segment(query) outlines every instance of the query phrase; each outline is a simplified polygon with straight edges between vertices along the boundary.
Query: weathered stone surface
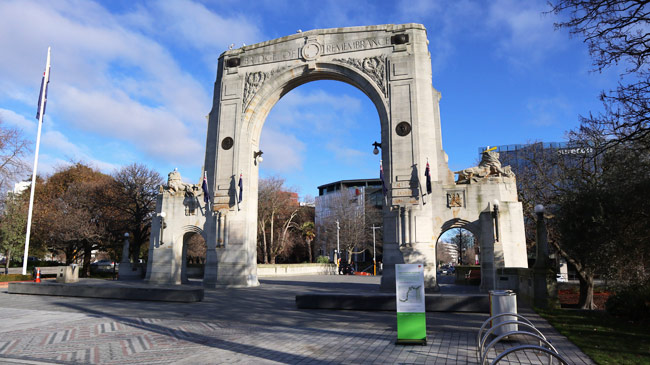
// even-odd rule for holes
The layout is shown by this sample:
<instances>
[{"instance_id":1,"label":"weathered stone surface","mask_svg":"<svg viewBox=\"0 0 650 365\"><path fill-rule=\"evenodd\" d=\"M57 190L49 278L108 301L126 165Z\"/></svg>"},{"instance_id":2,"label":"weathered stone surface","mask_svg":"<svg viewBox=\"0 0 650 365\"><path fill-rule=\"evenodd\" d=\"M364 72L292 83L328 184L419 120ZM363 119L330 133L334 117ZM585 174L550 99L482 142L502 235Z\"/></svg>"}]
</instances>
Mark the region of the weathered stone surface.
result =
<instances>
[{"instance_id":1,"label":"weathered stone surface","mask_svg":"<svg viewBox=\"0 0 650 365\"><path fill-rule=\"evenodd\" d=\"M430 289L437 289L435 243L442 232L450 228L463 227L473 232L481 245L482 287L485 291L494 287L494 270L498 267L527 267L521 205L518 201L514 176L488 153L484 163L463 173L469 184L457 184L447 164L447 156L442 148L441 125L439 109L440 93L432 87L431 57L425 28L419 24L384 25L312 30L224 52L219 58L213 105L209 117L204 165L209 189L209 204L197 198L201 193L199 185L182 185L174 174L159 196L157 213L165 212L166 218L153 220L147 279L151 282L180 284L184 279L184 236L189 233L202 234L207 244L204 285L212 287L220 285L258 286L256 261L258 165L254 160L254 152L259 151L260 135L267 115L280 98L295 87L311 81L326 79L346 82L363 91L376 106L380 120L383 169L388 188L387 206L383 209L383 229L384 237L382 290L395 290L394 264L419 262L425 264L425 285ZM425 195L423 171L429 161L432 192ZM492 217L494 198L501 202L498 219ZM239 201L241 177L244 200ZM497 241L495 225L498 220L500 235Z\"/></svg>"}]
</instances>

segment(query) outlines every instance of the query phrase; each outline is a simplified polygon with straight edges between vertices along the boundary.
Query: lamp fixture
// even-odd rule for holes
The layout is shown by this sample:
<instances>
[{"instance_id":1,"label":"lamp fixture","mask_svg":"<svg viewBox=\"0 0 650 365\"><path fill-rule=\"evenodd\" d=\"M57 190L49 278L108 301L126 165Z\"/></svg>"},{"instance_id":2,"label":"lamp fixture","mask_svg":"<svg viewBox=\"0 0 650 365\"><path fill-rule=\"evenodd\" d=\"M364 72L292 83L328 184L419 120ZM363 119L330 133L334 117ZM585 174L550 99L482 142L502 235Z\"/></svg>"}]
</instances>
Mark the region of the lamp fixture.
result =
<instances>
[{"instance_id":1,"label":"lamp fixture","mask_svg":"<svg viewBox=\"0 0 650 365\"><path fill-rule=\"evenodd\" d=\"M375 141L372 145L374 146L373 154L376 155L379 153L379 149L377 148L382 148L381 143Z\"/></svg>"},{"instance_id":2,"label":"lamp fixture","mask_svg":"<svg viewBox=\"0 0 650 365\"><path fill-rule=\"evenodd\" d=\"M499 201L495 198L492 202L493 210L492 215L494 220L495 234L495 238L498 243L499 240L499 222L498 218L499 214Z\"/></svg>"},{"instance_id":3,"label":"lamp fixture","mask_svg":"<svg viewBox=\"0 0 650 365\"><path fill-rule=\"evenodd\" d=\"M545 207L541 204L539 204L534 207L534 212L537 214L543 214L545 209Z\"/></svg>"},{"instance_id":4,"label":"lamp fixture","mask_svg":"<svg viewBox=\"0 0 650 365\"><path fill-rule=\"evenodd\" d=\"M253 152L253 156L254 160L256 163L260 163L263 162L263 158L262 156L263 152L261 150L259 151Z\"/></svg>"}]
</instances>

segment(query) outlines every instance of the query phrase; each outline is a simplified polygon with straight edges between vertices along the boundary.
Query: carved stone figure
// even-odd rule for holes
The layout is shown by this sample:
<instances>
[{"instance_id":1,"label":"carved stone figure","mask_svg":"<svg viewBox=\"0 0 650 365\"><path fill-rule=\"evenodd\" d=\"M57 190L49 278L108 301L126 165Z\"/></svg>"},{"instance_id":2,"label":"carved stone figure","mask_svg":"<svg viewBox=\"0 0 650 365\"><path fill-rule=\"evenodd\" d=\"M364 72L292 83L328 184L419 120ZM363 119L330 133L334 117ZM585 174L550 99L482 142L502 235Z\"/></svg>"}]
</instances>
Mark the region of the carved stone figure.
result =
<instances>
[{"instance_id":1,"label":"carved stone figure","mask_svg":"<svg viewBox=\"0 0 650 365\"><path fill-rule=\"evenodd\" d=\"M482 154L482 158L478 166L454 172L458 175L457 183L467 183L476 182L484 178L492 176L496 177L500 176L507 177L514 177L514 174L511 170L510 166L502 167L499 158L499 154L494 151L484 151Z\"/></svg>"},{"instance_id":2,"label":"carved stone figure","mask_svg":"<svg viewBox=\"0 0 650 365\"><path fill-rule=\"evenodd\" d=\"M183 182L180 174L177 169L176 169L168 174L168 182L166 187L163 187L163 190L173 196L179 193L183 193L187 197L194 197L201 196L203 193L200 184L191 184Z\"/></svg>"}]
</instances>

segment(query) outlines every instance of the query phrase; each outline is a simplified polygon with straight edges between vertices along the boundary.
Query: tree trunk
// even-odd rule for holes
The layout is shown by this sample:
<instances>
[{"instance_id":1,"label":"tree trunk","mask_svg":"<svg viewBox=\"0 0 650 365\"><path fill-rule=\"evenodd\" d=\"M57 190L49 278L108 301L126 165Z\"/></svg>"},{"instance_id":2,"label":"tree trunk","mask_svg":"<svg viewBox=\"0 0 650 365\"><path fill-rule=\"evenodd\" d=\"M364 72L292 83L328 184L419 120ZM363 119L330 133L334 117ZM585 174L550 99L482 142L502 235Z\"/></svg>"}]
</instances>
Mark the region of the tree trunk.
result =
<instances>
[{"instance_id":1,"label":"tree trunk","mask_svg":"<svg viewBox=\"0 0 650 365\"><path fill-rule=\"evenodd\" d=\"M274 243L274 222L275 214L273 213L271 214L270 227L270 233L269 252L270 260L271 264L275 264L275 257L272 252L273 252L275 248Z\"/></svg>"},{"instance_id":2,"label":"tree trunk","mask_svg":"<svg viewBox=\"0 0 650 365\"><path fill-rule=\"evenodd\" d=\"M269 263L268 258L268 253L266 236L265 223L264 219L261 223L262 236L263 244L263 253L262 251L263 257L263 261L264 265Z\"/></svg>"},{"instance_id":3,"label":"tree trunk","mask_svg":"<svg viewBox=\"0 0 650 365\"><path fill-rule=\"evenodd\" d=\"M277 255L271 254L270 255L270 264L274 264L276 263L276 259Z\"/></svg>"},{"instance_id":4,"label":"tree trunk","mask_svg":"<svg viewBox=\"0 0 650 365\"><path fill-rule=\"evenodd\" d=\"M312 253L311 240L306 240L308 252L308 257L309 261L307 262L311 263L313 262Z\"/></svg>"},{"instance_id":5,"label":"tree trunk","mask_svg":"<svg viewBox=\"0 0 650 365\"><path fill-rule=\"evenodd\" d=\"M578 273L578 276L580 284L580 293L578 307L581 309L586 309L591 310L596 309L593 299L594 285L594 279L592 274L584 273Z\"/></svg>"},{"instance_id":6,"label":"tree trunk","mask_svg":"<svg viewBox=\"0 0 650 365\"><path fill-rule=\"evenodd\" d=\"M132 251L131 255L132 257L132 262L136 268L139 262L139 258L141 243L139 242L133 242L130 247Z\"/></svg>"},{"instance_id":7,"label":"tree trunk","mask_svg":"<svg viewBox=\"0 0 650 365\"><path fill-rule=\"evenodd\" d=\"M554 241L549 242L555 247L562 257L566 259L568 263L574 266L580 282L580 291L578 307L582 309L587 309L591 310L596 309L593 299L594 281L593 273L588 272L581 263L572 257L565 251Z\"/></svg>"},{"instance_id":8,"label":"tree trunk","mask_svg":"<svg viewBox=\"0 0 650 365\"><path fill-rule=\"evenodd\" d=\"M8 275L9 268L10 262L11 252L10 250L6 250L5 253L6 258L5 267L5 275Z\"/></svg>"},{"instance_id":9,"label":"tree trunk","mask_svg":"<svg viewBox=\"0 0 650 365\"><path fill-rule=\"evenodd\" d=\"M65 250L65 265L68 266L73 263L74 253L74 249L73 249L69 247L66 249Z\"/></svg>"},{"instance_id":10,"label":"tree trunk","mask_svg":"<svg viewBox=\"0 0 650 365\"><path fill-rule=\"evenodd\" d=\"M90 265L92 250L92 245L90 244L84 244L84 253L83 266L83 270L81 273L83 278L84 277L89 277L90 275Z\"/></svg>"}]
</instances>

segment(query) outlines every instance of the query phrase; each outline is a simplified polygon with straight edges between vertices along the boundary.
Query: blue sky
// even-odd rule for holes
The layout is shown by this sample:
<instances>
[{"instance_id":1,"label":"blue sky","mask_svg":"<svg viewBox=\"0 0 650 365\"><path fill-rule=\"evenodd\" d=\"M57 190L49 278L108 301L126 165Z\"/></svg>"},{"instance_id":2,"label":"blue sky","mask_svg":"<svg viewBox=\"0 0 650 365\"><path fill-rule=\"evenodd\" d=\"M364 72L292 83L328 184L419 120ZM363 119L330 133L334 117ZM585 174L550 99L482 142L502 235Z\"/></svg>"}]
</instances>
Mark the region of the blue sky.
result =
<instances>
[{"instance_id":1,"label":"blue sky","mask_svg":"<svg viewBox=\"0 0 650 365\"><path fill-rule=\"evenodd\" d=\"M52 72L39 161L39 174L50 174L57 168L79 159L109 174L121 166L140 161L165 175L177 167L186 181L199 181L205 151L206 116L210 110L218 57L232 42L238 47L312 29L379 24L421 23L427 28L432 62L434 88L442 93L441 110L443 144L453 171L476 164L478 146L564 140L565 131L578 125L578 115L599 111L598 92L615 87L617 70L600 73L591 72L591 60L581 39L570 38L565 30L555 31L546 0L532 1L501 0L487 1L318 1L318 6L308 1L212 1L168 0L160 1L0 0L0 118L4 124L20 128L28 139L36 140L36 104L48 45L52 47ZM372 143L380 138L378 115L371 101L356 88L336 81L318 81L298 87L281 99L272 110L262 131L261 148L264 152L261 176L280 175L302 195L317 195L316 186L341 179L372 178L378 175L379 157L372 154Z\"/></svg>"}]
</instances>

